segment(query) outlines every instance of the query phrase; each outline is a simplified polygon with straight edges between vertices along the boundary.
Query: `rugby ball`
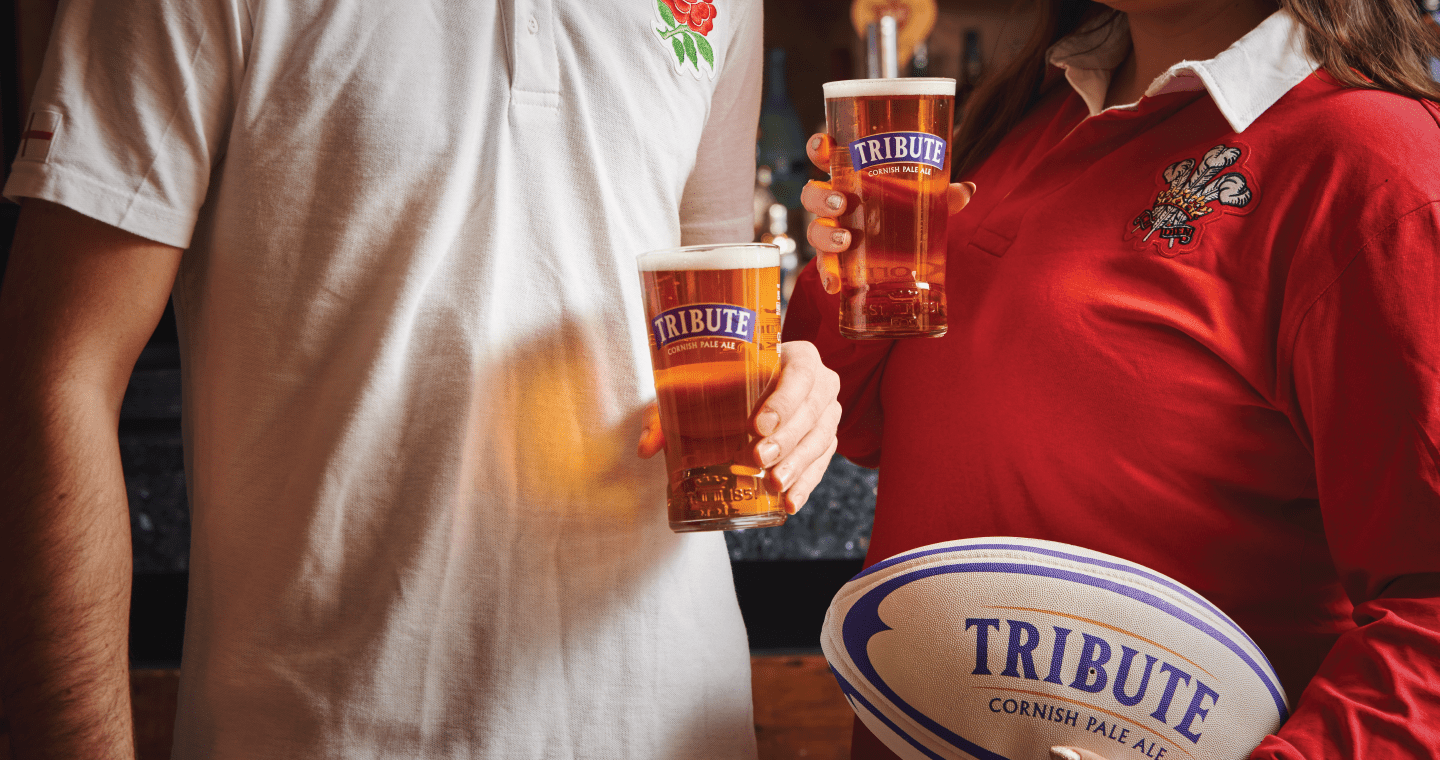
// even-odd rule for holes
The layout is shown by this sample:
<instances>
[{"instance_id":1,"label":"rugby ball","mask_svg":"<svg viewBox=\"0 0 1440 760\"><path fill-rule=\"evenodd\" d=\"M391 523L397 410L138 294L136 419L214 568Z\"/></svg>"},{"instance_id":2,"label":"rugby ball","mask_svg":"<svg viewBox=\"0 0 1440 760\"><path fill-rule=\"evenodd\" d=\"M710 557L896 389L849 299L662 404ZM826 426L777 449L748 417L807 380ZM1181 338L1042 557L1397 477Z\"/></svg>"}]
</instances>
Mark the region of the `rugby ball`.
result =
<instances>
[{"instance_id":1,"label":"rugby ball","mask_svg":"<svg viewBox=\"0 0 1440 760\"><path fill-rule=\"evenodd\" d=\"M1039 540L998 537L944 542L905 552L866 569L841 588L828 610L822 633L823 652L858 718L898 756L908 759L1039 760L1055 745L1083 747L1112 760L1241 760L1288 718L1288 701L1265 655L1228 616L1184 585L1139 564L1074 546Z\"/></svg>"}]
</instances>

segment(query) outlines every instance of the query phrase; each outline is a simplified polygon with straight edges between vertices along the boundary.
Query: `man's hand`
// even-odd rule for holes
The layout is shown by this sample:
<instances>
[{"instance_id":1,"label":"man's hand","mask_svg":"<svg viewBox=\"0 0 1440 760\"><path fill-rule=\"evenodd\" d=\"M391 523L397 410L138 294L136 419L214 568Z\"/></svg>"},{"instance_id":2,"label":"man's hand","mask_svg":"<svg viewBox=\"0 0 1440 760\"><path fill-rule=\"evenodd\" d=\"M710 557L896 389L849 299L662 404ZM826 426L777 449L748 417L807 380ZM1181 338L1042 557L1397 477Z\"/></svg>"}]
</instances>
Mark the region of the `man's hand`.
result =
<instances>
[{"instance_id":1,"label":"man's hand","mask_svg":"<svg viewBox=\"0 0 1440 760\"><path fill-rule=\"evenodd\" d=\"M805 341L793 341L782 344L780 373L774 389L758 409L751 421L752 433L760 437L751 453L755 464L768 470L767 483L784 494L786 511L793 514L801 508L820 481L837 446L836 431L841 413L838 401L839 379L837 374L824 366L815 347ZM658 405L651 403L645 411L645 422L636 453L648 459L664 447L664 436L659 423Z\"/></svg>"},{"instance_id":2,"label":"man's hand","mask_svg":"<svg viewBox=\"0 0 1440 760\"><path fill-rule=\"evenodd\" d=\"M801 200L804 207L818 217L807 230L807 239L816 250L816 264L823 286L828 294L838 293L840 289L840 268L837 254L849 248L853 237L852 232L839 226L838 218L854 207L860 199L835 190L829 182L810 181L802 191ZM827 134L814 134L807 143L807 154L814 165L827 173L830 169L830 157L834 142ZM975 190L974 183L952 183L947 190L948 214L953 215L959 212L967 205Z\"/></svg>"}]
</instances>

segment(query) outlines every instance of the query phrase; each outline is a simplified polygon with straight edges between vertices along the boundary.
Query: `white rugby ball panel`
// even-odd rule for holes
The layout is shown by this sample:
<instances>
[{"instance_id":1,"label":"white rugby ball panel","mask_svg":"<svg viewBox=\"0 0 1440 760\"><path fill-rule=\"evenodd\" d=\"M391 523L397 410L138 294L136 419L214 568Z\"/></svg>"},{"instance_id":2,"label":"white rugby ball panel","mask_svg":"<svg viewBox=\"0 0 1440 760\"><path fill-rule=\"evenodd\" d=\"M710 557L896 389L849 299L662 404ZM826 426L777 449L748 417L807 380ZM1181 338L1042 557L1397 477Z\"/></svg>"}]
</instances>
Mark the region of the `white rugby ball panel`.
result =
<instances>
[{"instance_id":1,"label":"white rugby ball panel","mask_svg":"<svg viewBox=\"0 0 1440 760\"><path fill-rule=\"evenodd\" d=\"M1182 584L1137 564L1077 547L1033 539L991 538L948 542L910 551L868 568L839 591L827 615L821 644L841 686L862 721L901 756L1017 760L1058 742L1085 747L1114 760L1130 757L1231 760L1241 758L1288 717L1288 702L1265 656L1226 615Z\"/></svg>"}]
</instances>

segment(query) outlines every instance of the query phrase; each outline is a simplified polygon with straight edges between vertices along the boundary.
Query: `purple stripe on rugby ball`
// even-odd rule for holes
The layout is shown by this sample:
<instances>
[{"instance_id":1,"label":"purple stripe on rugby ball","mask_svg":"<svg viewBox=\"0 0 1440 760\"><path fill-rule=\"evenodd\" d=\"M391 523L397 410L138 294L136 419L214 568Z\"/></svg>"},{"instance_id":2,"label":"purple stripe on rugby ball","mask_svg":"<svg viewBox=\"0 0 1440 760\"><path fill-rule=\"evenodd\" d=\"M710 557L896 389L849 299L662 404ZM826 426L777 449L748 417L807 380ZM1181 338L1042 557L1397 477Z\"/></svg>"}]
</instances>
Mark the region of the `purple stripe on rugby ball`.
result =
<instances>
[{"instance_id":1,"label":"purple stripe on rugby ball","mask_svg":"<svg viewBox=\"0 0 1440 760\"><path fill-rule=\"evenodd\" d=\"M1020 544L1002 543L987 543L914 550L891 557L863 570L851 580L858 579L900 563L923 557L949 553L996 549L1028 552L1125 572L1142 577L1171 589L1202 606L1226 622L1248 640L1248 635L1228 616L1208 601L1191 590L1163 576L1132 566L1065 552Z\"/></svg>"}]
</instances>

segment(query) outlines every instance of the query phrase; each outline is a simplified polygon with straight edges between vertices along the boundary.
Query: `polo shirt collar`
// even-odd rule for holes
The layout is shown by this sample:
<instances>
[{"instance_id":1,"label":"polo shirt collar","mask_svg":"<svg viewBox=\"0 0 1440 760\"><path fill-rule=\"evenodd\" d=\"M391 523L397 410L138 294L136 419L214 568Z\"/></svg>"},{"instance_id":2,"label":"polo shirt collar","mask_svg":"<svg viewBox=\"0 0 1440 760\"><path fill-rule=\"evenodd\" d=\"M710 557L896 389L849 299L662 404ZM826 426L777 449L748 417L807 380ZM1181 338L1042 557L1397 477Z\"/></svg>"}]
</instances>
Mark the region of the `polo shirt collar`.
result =
<instances>
[{"instance_id":1,"label":"polo shirt collar","mask_svg":"<svg viewBox=\"0 0 1440 760\"><path fill-rule=\"evenodd\" d=\"M1287 92L1319 68L1306 49L1304 31L1286 11L1279 10L1214 58L1202 61L1180 61L1156 78L1145 91L1147 97L1173 92L1206 90L1234 131L1240 134ZM1112 73L1127 57L1131 43L1127 16L1119 12L1109 20L1077 31L1051 46L1047 55L1050 64L1063 69L1067 80L1088 107L1092 116L1102 112ZM1127 110L1135 105L1114 107Z\"/></svg>"}]
</instances>

